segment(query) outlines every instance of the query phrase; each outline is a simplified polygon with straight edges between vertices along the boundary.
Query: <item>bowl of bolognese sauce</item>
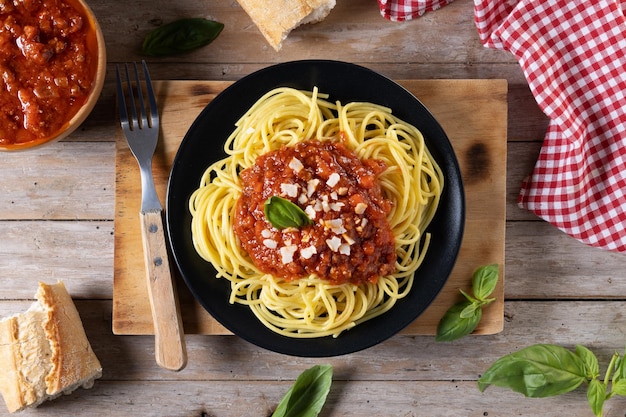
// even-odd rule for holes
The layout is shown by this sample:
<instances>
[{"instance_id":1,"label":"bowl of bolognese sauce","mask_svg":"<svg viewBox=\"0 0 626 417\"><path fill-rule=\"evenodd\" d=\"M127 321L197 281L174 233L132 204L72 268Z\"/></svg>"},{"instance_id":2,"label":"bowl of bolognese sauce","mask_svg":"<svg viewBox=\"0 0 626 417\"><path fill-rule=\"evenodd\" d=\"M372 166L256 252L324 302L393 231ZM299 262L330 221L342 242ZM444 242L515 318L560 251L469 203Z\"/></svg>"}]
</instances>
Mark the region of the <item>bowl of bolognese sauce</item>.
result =
<instances>
[{"instance_id":1,"label":"bowl of bolognese sauce","mask_svg":"<svg viewBox=\"0 0 626 417\"><path fill-rule=\"evenodd\" d=\"M82 124L93 109L100 96L106 72L106 51L103 33L90 6L82 0L33 0L26 2L4 2L0 8L0 71L2 91L0 95L0 151L13 151L29 149L65 138Z\"/></svg>"}]
</instances>

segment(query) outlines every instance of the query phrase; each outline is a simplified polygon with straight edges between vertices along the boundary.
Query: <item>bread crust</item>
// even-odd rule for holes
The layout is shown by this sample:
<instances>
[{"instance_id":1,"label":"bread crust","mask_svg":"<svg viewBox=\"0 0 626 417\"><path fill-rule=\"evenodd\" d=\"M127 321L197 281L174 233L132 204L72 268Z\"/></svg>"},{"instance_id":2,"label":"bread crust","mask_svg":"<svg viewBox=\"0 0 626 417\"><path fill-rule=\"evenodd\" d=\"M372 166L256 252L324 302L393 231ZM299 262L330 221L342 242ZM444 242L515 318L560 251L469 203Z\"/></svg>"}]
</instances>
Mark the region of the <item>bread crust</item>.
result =
<instances>
[{"instance_id":1,"label":"bread crust","mask_svg":"<svg viewBox=\"0 0 626 417\"><path fill-rule=\"evenodd\" d=\"M0 379L0 390L5 400L7 408L11 412L19 410L24 406L20 389L18 369L16 361L18 354L17 350L18 348L17 344L18 324L16 317L10 317L0 322L0 365L2 377Z\"/></svg>"},{"instance_id":2,"label":"bread crust","mask_svg":"<svg viewBox=\"0 0 626 417\"><path fill-rule=\"evenodd\" d=\"M79 382L84 381L93 385L93 377L95 370L101 377L101 365L91 347L85 333L83 325L78 312L62 281L54 285L41 284L37 296L38 301L48 307L47 316L44 327L47 337L51 344L52 355L52 368L46 378L47 395L56 395L69 389ZM84 386L85 389L91 386Z\"/></svg>"},{"instance_id":3,"label":"bread crust","mask_svg":"<svg viewBox=\"0 0 626 417\"><path fill-rule=\"evenodd\" d=\"M87 338L78 312L62 281L52 285L40 283L36 296L37 301L25 312L0 321L0 390L10 412L18 411L28 407L35 407L44 401L55 398L63 393L67 394L80 387L89 388L93 385L93 381L101 376L102 368Z\"/></svg>"},{"instance_id":4,"label":"bread crust","mask_svg":"<svg viewBox=\"0 0 626 417\"><path fill-rule=\"evenodd\" d=\"M282 43L291 31L302 24L318 22L325 18L336 4L336 0L238 0L239 3L250 17L272 47L277 51L281 49Z\"/></svg>"}]
</instances>

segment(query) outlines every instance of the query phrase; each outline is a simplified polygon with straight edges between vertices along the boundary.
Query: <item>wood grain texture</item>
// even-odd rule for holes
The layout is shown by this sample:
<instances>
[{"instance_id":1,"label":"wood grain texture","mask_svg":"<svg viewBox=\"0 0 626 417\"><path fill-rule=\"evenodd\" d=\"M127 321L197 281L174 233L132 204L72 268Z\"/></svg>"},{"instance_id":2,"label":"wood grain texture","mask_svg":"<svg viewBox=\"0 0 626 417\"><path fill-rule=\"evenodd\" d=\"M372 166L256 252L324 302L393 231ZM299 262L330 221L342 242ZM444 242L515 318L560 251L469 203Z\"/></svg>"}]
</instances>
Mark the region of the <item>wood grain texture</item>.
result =
<instances>
[{"instance_id":1,"label":"wood grain texture","mask_svg":"<svg viewBox=\"0 0 626 417\"><path fill-rule=\"evenodd\" d=\"M497 301L486 308L480 325L476 331L479 335L500 332L503 326L504 260L505 222L507 83L503 80L405 80L399 82L416 95L434 115L448 135L459 160L466 190L467 213L464 239L458 259L451 276L441 292L426 312L404 330L404 334L435 334L438 322L448 308L461 299L459 288L468 290L474 270L480 266L492 263L501 264L501 280L494 294ZM118 138L116 172L115 258L113 326L115 334L152 334L153 330L148 308L145 287L138 280L142 266L137 252L141 247L141 234L133 214L138 210L140 187L137 166L123 138ZM228 83L207 81L163 81L154 83L161 109L162 140L157 148L153 167L157 191L161 196L165 196L169 170L181 139L199 112ZM226 334L229 333L196 303L183 285L179 285L186 333ZM484 109L482 116L476 114L476 108Z\"/></svg>"},{"instance_id":2,"label":"wood grain texture","mask_svg":"<svg viewBox=\"0 0 626 417\"><path fill-rule=\"evenodd\" d=\"M107 80L97 106L81 128L59 143L17 154L3 154L0 173L0 318L30 307L38 281L54 282L62 278L76 303L88 337L105 371L91 390L79 390L19 415L42 417L130 416L267 417L300 371L323 360L291 357L260 349L232 335L187 334L189 361L183 372L172 373L156 365L154 337L113 335L114 248L119 230L115 227L116 145L121 133L116 117L114 70L116 63L142 59L137 47L149 31L176 18L202 16L225 22L225 30L213 44L189 54L163 58L147 58L153 80L211 80L228 83L273 64L295 59L337 59L364 65L395 80L477 79L507 79L507 116L506 201L504 327L501 333L468 337L452 343L436 343L431 335L398 335L368 350L327 360L336 370L329 399L320 417L356 416L483 417L592 417L583 388L558 398L530 399L493 386L482 395L476 388L476 380L496 358L535 343L555 343L570 348L581 343L597 353L603 371L614 351L623 351L626 335L624 255L588 248L516 205L521 180L530 173L540 149L549 119L539 110L516 59L507 52L482 47L473 20L473 0L460 0L411 22L393 23L381 18L375 0L342 0L321 24L303 26L292 33L279 53L273 51L236 1L88 0L104 31L108 52ZM177 119L168 120L182 131L200 109L220 88L195 97L188 109L176 107ZM217 333L220 329L200 328L202 310L185 299L185 322L194 324L193 333ZM605 417L624 417L626 399L617 396L606 403ZM175 149L162 148L156 163L165 163ZM187 98L189 91L169 91L167 96ZM476 106L472 112L483 119L490 116ZM0 417L10 416L0 400ZM160 104L177 106L178 98Z\"/></svg>"},{"instance_id":3,"label":"wood grain texture","mask_svg":"<svg viewBox=\"0 0 626 417\"><path fill-rule=\"evenodd\" d=\"M179 371L184 368L187 362L187 355L183 325L176 285L176 276L171 270L165 232L163 214L161 210L153 210L139 213L141 230L141 234L146 282L155 338L155 355L157 364L166 369L174 371Z\"/></svg>"}]
</instances>

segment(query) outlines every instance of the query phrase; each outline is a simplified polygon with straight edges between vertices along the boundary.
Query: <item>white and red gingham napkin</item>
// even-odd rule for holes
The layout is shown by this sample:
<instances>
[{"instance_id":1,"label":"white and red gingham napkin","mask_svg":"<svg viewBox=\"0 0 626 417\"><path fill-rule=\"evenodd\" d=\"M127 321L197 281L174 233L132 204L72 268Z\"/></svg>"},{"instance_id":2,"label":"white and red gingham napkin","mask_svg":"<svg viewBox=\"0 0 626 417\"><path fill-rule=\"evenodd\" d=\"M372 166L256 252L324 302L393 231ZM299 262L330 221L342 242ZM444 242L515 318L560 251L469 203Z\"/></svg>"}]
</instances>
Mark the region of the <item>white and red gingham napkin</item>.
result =
<instances>
[{"instance_id":1,"label":"white and red gingham napkin","mask_svg":"<svg viewBox=\"0 0 626 417\"><path fill-rule=\"evenodd\" d=\"M621 0L537 0L503 1L474 0L476 25L481 39L486 46L509 51L518 59L537 103L551 121L538 160L532 173L523 183L519 196L519 204L584 243L613 251L626 252L626 21Z\"/></svg>"},{"instance_id":2,"label":"white and red gingham napkin","mask_svg":"<svg viewBox=\"0 0 626 417\"><path fill-rule=\"evenodd\" d=\"M522 185L518 200L520 207L528 209L573 237L589 245L619 252L626 252L626 19L624 15L626 0L474 0L474 17L479 36L485 46L509 51L515 56L523 70L531 90L539 106L551 120L534 170ZM401 15L408 15L404 8Z\"/></svg>"},{"instance_id":3,"label":"white and red gingham napkin","mask_svg":"<svg viewBox=\"0 0 626 417\"><path fill-rule=\"evenodd\" d=\"M426 12L436 10L453 1L454 0L377 0L382 16L392 21L404 21L419 17Z\"/></svg>"}]
</instances>

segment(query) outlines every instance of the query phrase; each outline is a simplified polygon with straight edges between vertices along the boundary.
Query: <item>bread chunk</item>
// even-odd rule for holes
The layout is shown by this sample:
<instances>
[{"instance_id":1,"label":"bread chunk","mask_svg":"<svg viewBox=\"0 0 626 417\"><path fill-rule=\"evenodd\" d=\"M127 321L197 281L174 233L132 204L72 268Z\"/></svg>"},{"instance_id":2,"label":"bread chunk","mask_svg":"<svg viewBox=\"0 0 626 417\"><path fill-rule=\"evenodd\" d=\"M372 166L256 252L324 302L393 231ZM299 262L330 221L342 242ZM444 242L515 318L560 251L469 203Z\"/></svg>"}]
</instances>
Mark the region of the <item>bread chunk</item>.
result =
<instances>
[{"instance_id":1,"label":"bread chunk","mask_svg":"<svg viewBox=\"0 0 626 417\"><path fill-rule=\"evenodd\" d=\"M85 334L82 322L74 304L62 281L52 285L40 283L36 296L36 300L27 311L0 320L0 391L10 412L20 411L28 407L35 407L47 400L53 399L62 394L68 394L80 387L91 388L95 380L102 376L102 368Z\"/></svg>"},{"instance_id":2,"label":"bread chunk","mask_svg":"<svg viewBox=\"0 0 626 417\"><path fill-rule=\"evenodd\" d=\"M336 4L336 0L238 0L239 3L250 17L272 47L277 51L281 50L282 43L293 29L303 24L319 22L327 16Z\"/></svg>"}]
</instances>

